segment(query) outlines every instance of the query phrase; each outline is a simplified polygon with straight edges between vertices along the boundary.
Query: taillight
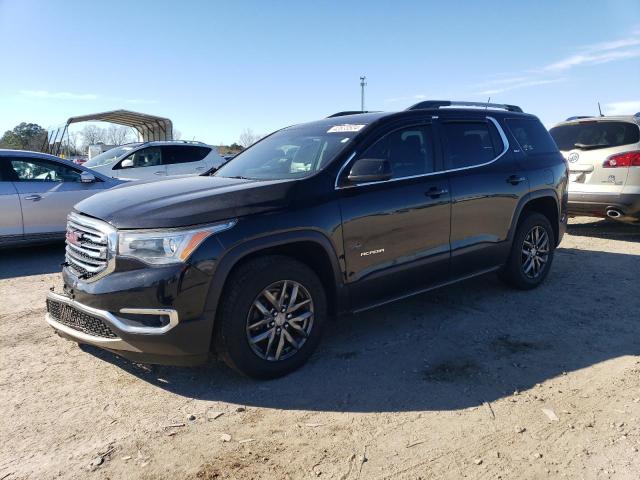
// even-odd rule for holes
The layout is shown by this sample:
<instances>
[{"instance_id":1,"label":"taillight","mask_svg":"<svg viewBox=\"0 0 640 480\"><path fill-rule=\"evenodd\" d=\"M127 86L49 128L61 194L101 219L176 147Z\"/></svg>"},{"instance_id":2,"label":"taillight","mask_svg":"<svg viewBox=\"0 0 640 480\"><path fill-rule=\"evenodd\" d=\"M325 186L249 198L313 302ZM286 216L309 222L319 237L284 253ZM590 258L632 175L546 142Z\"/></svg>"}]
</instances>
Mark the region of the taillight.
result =
<instances>
[{"instance_id":1,"label":"taillight","mask_svg":"<svg viewBox=\"0 0 640 480\"><path fill-rule=\"evenodd\" d=\"M606 159L603 164L603 167L608 168L616 168L625 167L640 166L640 151L636 151L632 152L627 152L614 155L611 156Z\"/></svg>"}]
</instances>

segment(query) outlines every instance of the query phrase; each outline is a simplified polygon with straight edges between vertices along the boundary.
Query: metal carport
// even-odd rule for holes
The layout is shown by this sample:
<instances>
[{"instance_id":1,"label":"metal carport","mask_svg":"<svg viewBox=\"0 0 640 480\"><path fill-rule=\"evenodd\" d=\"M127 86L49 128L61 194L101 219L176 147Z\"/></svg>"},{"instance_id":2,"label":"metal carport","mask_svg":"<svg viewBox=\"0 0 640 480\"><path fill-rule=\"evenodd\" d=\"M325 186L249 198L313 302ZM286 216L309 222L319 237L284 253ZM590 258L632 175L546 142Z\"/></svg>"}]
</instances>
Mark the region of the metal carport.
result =
<instances>
[{"instance_id":1,"label":"metal carport","mask_svg":"<svg viewBox=\"0 0 640 480\"><path fill-rule=\"evenodd\" d=\"M125 110L115 110L104 112L72 117L68 119L64 127L58 129L51 133L48 138L48 144L44 146L44 150L56 155L60 153L63 140L68 131L69 125L75 123L93 121L107 122L130 127L136 130L143 142L173 140L173 130L172 121L167 118Z\"/></svg>"}]
</instances>

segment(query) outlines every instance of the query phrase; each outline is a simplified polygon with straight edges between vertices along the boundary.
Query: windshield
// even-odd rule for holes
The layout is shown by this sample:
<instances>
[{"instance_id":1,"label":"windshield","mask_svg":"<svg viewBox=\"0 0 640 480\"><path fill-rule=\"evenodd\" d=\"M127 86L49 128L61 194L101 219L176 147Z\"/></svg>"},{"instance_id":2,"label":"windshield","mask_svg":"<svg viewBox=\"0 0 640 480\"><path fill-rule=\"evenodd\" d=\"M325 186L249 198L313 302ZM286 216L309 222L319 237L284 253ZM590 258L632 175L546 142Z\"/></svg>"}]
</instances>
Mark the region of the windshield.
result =
<instances>
[{"instance_id":1,"label":"windshield","mask_svg":"<svg viewBox=\"0 0 640 480\"><path fill-rule=\"evenodd\" d=\"M277 132L261 141L239 154L216 172L215 176L267 180L300 178L308 176L324 168L350 141L365 125L324 125L306 125L287 128Z\"/></svg>"},{"instance_id":2,"label":"windshield","mask_svg":"<svg viewBox=\"0 0 640 480\"><path fill-rule=\"evenodd\" d=\"M591 150L613 147L636 143L640 141L640 130L636 124L627 122L617 121L587 121L574 124L570 124L558 126L551 129L550 133L560 150L567 151L574 149Z\"/></svg>"},{"instance_id":3,"label":"windshield","mask_svg":"<svg viewBox=\"0 0 640 480\"><path fill-rule=\"evenodd\" d=\"M112 161L137 147L139 145L130 145L126 146L122 146L113 148L106 151L96 156L84 163L84 167L97 167L111 163Z\"/></svg>"}]
</instances>

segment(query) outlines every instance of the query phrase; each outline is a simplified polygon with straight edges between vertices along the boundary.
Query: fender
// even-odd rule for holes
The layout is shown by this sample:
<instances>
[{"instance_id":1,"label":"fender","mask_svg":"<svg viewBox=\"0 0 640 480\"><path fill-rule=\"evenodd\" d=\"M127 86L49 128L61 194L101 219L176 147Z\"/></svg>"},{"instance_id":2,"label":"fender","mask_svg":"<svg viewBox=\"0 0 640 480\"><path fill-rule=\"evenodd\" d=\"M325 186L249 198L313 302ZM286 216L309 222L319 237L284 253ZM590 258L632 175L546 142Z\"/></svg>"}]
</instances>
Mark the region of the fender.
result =
<instances>
[{"instance_id":1,"label":"fender","mask_svg":"<svg viewBox=\"0 0 640 480\"><path fill-rule=\"evenodd\" d=\"M546 197L552 198L555 202L559 220L561 218L560 203L557 197L557 192L552 188L546 188L527 193L521 198L514 212L508 234L507 240L510 244L513 240L522 211L525 208L526 204L533 200Z\"/></svg>"},{"instance_id":2,"label":"fender","mask_svg":"<svg viewBox=\"0 0 640 480\"><path fill-rule=\"evenodd\" d=\"M311 242L321 247L329 258L336 288L336 312L342 312L348 308L348 294L343 279L344 274L342 270L336 253L331 242L324 234L317 231L304 229L273 234L250 239L234 246L220 258L212 278L205 310L214 320L221 295L230 272L242 259L255 252L298 242Z\"/></svg>"}]
</instances>

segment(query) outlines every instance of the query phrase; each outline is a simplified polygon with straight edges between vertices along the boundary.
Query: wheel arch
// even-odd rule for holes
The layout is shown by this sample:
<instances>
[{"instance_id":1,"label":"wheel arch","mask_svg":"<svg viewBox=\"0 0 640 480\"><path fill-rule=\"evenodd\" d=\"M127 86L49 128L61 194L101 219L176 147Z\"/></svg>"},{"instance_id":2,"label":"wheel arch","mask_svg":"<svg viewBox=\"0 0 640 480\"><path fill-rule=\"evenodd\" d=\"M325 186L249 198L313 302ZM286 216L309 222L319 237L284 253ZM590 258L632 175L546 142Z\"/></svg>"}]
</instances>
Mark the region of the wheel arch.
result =
<instances>
[{"instance_id":1,"label":"wheel arch","mask_svg":"<svg viewBox=\"0 0 640 480\"><path fill-rule=\"evenodd\" d=\"M509 233L509 241L512 241L520 221L527 212L533 211L538 212L546 216L549 220L554 231L556 247L560 239L560 220L561 216L560 207L560 203L557 198L556 193L553 189L546 189L529 193L521 199L513 217Z\"/></svg>"},{"instance_id":2,"label":"wheel arch","mask_svg":"<svg viewBox=\"0 0 640 480\"><path fill-rule=\"evenodd\" d=\"M214 320L228 280L233 271L246 262L263 255L286 255L304 263L314 270L323 284L327 297L329 314L335 315L346 309L348 298L338 257L330 240L322 233L311 230L288 232L251 239L234 246L220 258L213 277L207 301L206 310L213 315Z\"/></svg>"}]
</instances>

